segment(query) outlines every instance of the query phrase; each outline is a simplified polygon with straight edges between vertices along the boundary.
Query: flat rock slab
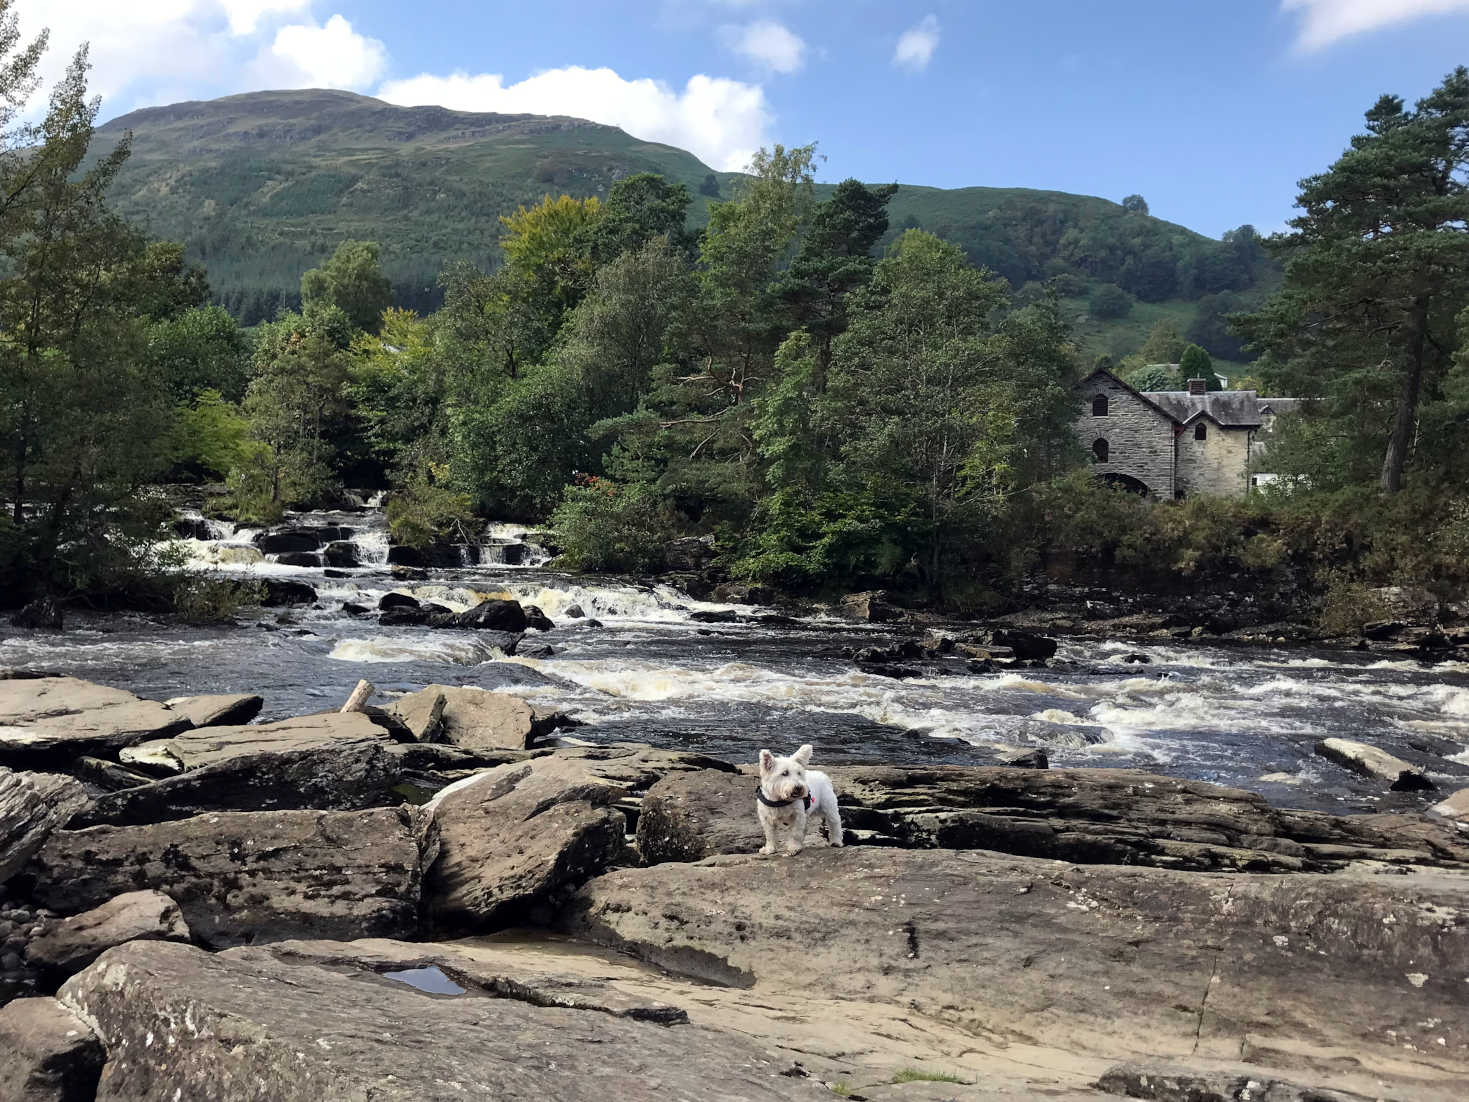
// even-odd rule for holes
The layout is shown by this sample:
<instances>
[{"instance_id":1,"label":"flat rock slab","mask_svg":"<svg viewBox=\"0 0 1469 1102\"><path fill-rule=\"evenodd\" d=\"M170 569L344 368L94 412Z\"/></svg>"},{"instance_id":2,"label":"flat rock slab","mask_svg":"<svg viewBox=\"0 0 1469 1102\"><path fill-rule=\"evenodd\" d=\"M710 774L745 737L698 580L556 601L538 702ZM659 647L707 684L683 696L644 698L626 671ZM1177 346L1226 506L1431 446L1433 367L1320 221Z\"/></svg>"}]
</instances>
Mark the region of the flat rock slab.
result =
<instances>
[{"instance_id":1,"label":"flat rock slab","mask_svg":"<svg viewBox=\"0 0 1469 1102\"><path fill-rule=\"evenodd\" d=\"M60 920L39 937L30 941L26 948L26 960L32 965L70 975L87 966L107 949L130 941L154 939L189 942L191 936L178 905L168 896L152 889L122 894L87 912Z\"/></svg>"},{"instance_id":2,"label":"flat rock slab","mask_svg":"<svg viewBox=\"0 0 1469 1102\"><path fill-rule=\"evenodd\" d=\"M1469 787L1458 790L1428 809L1430 814L1447 819L1462 823L1469 823Z\"/></svg>"},{"instance_id":3,"label":"flat rock slab","mask_svg":"<svg viewBox=\"0 0 1469 1102\"><path fill-rule=\"evenodd\" d=\"M0 1097L9 1102L94 1102L104 1057L102 1047L88 1025L54 998L20 998L0 1008Z\"/></svg>"},{"instance_id":4,"label":"flat rock slab","mask_svg":"<svg viewBox=\"0 0 1469 1102\"><path fill-rule=\"evenodd\" d=\"M496 749L523 750L529 748L535 736L536 722L533 708L524 700L512 695L471 687L459 687L434 684L395 702L394 709L399 715L417 715L427 706L431 711L434 698L441 696L444 702L435 734L444 742L467 749Z\"/></svg>"},{"instance_id":5,"label":"flat rock slab","mask_svg":"<svg viewBox=\"0 0 1469 1102\"><path fill-rule=\"evenodd\" d=\"M422 862L432 851L432 838L407 809L376 809L356 812L303 811L214 813L146 826L102 826L55 832L29 865L35 901L52 910L68 915L96 907L117 895L146 886L176 899L195 938L212 947L296 937L410 936L417 930Z\"/></svg>"},{"instance_id":6,"label":"flat rock slab","mask_svg":"<svg viewBox=\"0 0 1469 1102\"><path fill-rule=\"evenodd\" d=\"M149 742L131 748L120 755L124 762L151 765L182 770L196 769L240 757L294 751L309 748L347 749L355 746L388 744L391 738L365 714L332 712L298 717L268 724L239 726L217 726L189 731L168 739Z\"/></svg>"},{"instance_id":7,"label":"flat rock slab","mask_svg":"<svg viewBox=\"0 0 1469 1102\"><path fill-rule=\"evenodd\" d=\"M425 909L439 926L485 931L525 919L533 907L548 903L553 896L609 867L622 851L627 822L621 812L607 806L617 795L616 789L553 755L484 771L445 788L423 807L437 828L440 846L437 862L430 867L424 884Z\"/></svg>"},{"instance_id":8,"label":"flat rock slab","mask_svg":"<svg viewBox=\"0 0 1469 1102\"><path fill-rule=\"evenodd\" d=\"M63 755L76 755L110 751L189 728L188 718L158 702L141 699L128 692L68 677L0 681L0 763L12 764Z\"/></svg>"},{"instance_id":9,"label":"flat rock slab","mask_svg":"<svg viewBox=\"0 0 1469 1102\"><path fill-rule=\"evenodd\" d=\"M281 743L279 749L261 749L261 742L249 741L250 750L221 758L181 774L103 795L73 820L72 826L135 825L186 818L212 811L354 810L395 805L403 800L398 788L402 772L386 738L363 735L313 744Z\"/></svg>"},{"instance_id":10,"label":"flat rock slab","mask_svg":"<svg viewBox=\"0 0 1469 1102\"><path fill-rule=\"evenodd\" d=\"M263 707L263 697L255 694L215 694L174 698L165 702L167 706L186 717L194 727L247 724L257 716Z\"/></svg>"},{"instance_id":11,"label":"flat rock slab","mask_svg":"<svg viewBox=\"0 0 1469 1102\"><path fill-rule=\"evenodd\" d=\"M562 914L565 930L681 973L715 983L895 1004L986 1037L1121 1060L1210 1059L1290 1068L1310 1076L1312 1084L1393 1097L1458 1099L1469 1076L1469 875L1441 870L1257 876L1091 866L963 852L815 848L789 859L736 856L610 872L585 885Z\"/></svg>"},{"instance_id":12,"label":"flat rock slab","mask_svg":"<svg viewBox=\"0 0 1469 1102\"><path fill-rule=\"evenodd\" d=\"M106 1076L108 1097L235 1100L305 1098L326 1102L357 1100L507 1100L584 1102L642 1098L732 1100L830 1099L830 1091L780 1074L791 1067L744 1038L697 1025L657 1023L592 1007L541 1004L534 979L521 992L469 989L457 996L438 995L378 977L374 966L325 965L281 956L262 946L213 955L168 943L133 943L113 950L65 985L60 998L95 1023L109 1054Z\"/></svg>"},{"instance_id":13,"label":"flat rock slab","mask_svg":"<svg viewBox=\"0 0 1469 1102\"><path fill-rule=\"evenodd\" d=\"M1418 768L1378 747L1352 740L1337 738L1327 738L1317 742L1314 749L1317 754L1359 774L1386 782L1392 791L1427 791L1436 787Z\"/></svg>"},{"instance_id":14,"label":"flat rock slab","mask_svg":"<svg viewBox=\"0 0 1469 1102\"><path fill-rule=\"evenodd\" d=\"M0 885L21 869L42 846L53 830L64 825L91 802L81 784L72 778L57 774L17 772L0 766Z\"/></svg>"},{"instance_id":15,"label":"flat rock slab","mask_svg":"<svg viewBox=\"0 0 1469 1102\"><path fill-rule=\"evenodd\" d=\"M1127 770L1035 770L992 767L837 766L828 770L839 798L848 841L915 849L977 849L1089 863L1125 864L1201 870L1320 871L1339 869L1354 859L1469 867L1469 838L1413 815L1336 816L1274 808L1253 792ZM646 862L693 861L719 854L756 852L763 841L754 812L754 776L708 772L673 773L651 788L643 800L637 830L639 850ZM812 833L807 844L821 845L820 835Z\"/></svg>"}]
</instances>

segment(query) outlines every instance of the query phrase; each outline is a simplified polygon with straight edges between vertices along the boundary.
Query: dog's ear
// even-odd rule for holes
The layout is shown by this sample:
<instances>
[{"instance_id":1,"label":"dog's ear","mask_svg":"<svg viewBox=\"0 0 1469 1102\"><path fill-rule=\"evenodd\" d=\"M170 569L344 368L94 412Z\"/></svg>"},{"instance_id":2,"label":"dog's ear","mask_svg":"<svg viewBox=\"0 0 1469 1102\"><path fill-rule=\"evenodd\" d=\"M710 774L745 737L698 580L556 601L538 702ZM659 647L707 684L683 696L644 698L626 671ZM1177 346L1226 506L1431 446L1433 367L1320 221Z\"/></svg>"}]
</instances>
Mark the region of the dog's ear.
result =
<instances>
[{"instance_id":1,"label":"dog's ear","mask_svg":"<svg viewBox=\"0 0 1469 1102\"><path fill-rule=\"evenodd\" d=\"M774 762L774 755L767 749L761 749L759 755L759 763L762 774L770 772L773 768Z\"/></svg>"},{"instance_id":2,"label":"dog's ear","mask_svg":"<svg viewBox=\"0 0 1469 1102\"><path fill-rule=\"evenodd\" d=\"M813 747L809 744L804 744L791 756L803 766L808 765L813 752Z\"/></svg>"}]
</instances>

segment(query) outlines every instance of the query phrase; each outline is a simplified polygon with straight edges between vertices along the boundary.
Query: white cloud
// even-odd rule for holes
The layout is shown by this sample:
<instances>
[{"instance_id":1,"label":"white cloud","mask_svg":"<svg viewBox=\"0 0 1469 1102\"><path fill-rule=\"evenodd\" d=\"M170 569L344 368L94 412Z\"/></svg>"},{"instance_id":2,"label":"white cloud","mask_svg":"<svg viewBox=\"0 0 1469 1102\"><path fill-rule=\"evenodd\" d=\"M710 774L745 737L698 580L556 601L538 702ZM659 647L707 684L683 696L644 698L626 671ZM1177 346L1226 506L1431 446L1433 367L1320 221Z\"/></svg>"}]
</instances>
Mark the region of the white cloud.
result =
<instances>
[{"instance_id":1,"label":"white cloud","mask_svg":"<svg viewBox=\"0 0 1469 1102\"><path fill-rule=\"evenodd\" d=\"M1309 52L1323 49L1346 37L1425 17L1469 10L1469 0L1282 0L1282 12L1300 12L1300 26L1296 44L1298 49Z\"/></svg>"},{"instance_id":2,"label":"white cloud","mask_svg":"<svg viewBox=\"0 0 1469 1102\"><path fill-rule=\"evenodd\" d=\"M892 60L893 65L915 71L922 71L927 67L940 42L940 27L936 15L928 14L919 23L903 32L898 39Z\"/></svg>"},{"instance_id":3,"label":"white cloud","mask_svg":"<svg viewBox=\"0 0 1469 1102\"><path fill-rule=\"evenodd\" d=\"M803 39L779 22L768 20L761 20L743 26L723 28L722 34L731 50L755 63L776 73L789 74L797 71L804 65L807 46Z\"/></svg>"},{"instance_id":4,"label":"white cloud","mask_svg":"<svg viewBox=\"0 0 1469 1102\"><path fill-rule=\"evenodd\" d=\"M574 116L620 127L636 137L670 144L689 150L718 169L733 170L744 168L755 150L766 143L771 116L763 89L758 85L703 75L692 76L681 91L648 78L628 80L609 68L569 67L544 71L519 82L505 86L502 75L457 73L447 76L424 75L385 83L376 95L398 105L435 104L461 110Z\"/></svg>"},{"instance_id":5,"label":"white cloud","mask_svg":"<svg viewBox=\"0 0 1469 1102\"><path fill-rule=\"evenodd\" d=\"M311 0L220 0L229 24L230 31L236 35L247 35L254 32L264 16L297 12L308 7Z\"/></svg>"},{"instance_id":6,"label":"white cloud","mask_svg":"<svg viewBox=\"0 0 1469 1102\"><path fill-rule=\"evenodd\" d=\"M284 75L297 77L292 83L305 83L315 87L362 89L377 80L387 67L387 50L382 42L357 33L342 15L332 15L324 26L298 24L282 27L276 34L269 51L270 58L283 62L288 68Z\"/></svg>"}]
</instances>

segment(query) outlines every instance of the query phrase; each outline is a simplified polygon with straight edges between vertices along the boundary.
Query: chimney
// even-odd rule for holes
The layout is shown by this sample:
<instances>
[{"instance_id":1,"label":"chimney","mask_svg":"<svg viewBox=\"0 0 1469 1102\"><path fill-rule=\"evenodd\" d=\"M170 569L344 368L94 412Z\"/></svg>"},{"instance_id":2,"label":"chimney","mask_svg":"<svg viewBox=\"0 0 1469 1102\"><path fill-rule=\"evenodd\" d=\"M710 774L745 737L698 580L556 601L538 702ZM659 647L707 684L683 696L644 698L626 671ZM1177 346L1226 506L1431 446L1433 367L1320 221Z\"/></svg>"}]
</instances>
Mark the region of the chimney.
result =
<instances>
[{"instance_id":1,"label":"chimney","mask_svg":"<svg viewBox=\"0 0 1469 1102\"><path fill-rule=\"evenodd\" d=\"M1192 378L1188 380L1188 393L1191 395L1205 395L1207 392L1206 380L1202 378Z\"/></svg>"}]
</instances>

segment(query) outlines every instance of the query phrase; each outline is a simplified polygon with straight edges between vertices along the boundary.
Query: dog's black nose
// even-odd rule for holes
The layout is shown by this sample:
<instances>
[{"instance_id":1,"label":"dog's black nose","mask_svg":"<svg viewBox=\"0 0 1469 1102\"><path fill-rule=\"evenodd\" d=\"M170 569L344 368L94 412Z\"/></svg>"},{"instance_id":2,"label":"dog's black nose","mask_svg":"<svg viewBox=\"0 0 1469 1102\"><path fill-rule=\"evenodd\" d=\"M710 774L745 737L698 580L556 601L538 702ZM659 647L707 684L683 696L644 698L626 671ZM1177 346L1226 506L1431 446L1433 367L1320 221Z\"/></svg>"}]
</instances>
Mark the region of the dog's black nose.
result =
<instances>
[{"instance_id":1,"label":"dog's black nose","mask_svg":"<svg viewBox=\"0 0 1469 1102\"><path fill-rule=\"evenodd\" d=\"M804 786L796 786L793 791L793 795L796 797L804 797L806 793Z\"/></svg>"}]
</instances>

